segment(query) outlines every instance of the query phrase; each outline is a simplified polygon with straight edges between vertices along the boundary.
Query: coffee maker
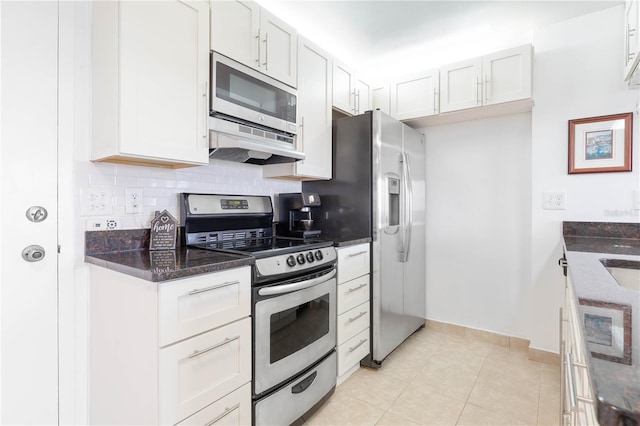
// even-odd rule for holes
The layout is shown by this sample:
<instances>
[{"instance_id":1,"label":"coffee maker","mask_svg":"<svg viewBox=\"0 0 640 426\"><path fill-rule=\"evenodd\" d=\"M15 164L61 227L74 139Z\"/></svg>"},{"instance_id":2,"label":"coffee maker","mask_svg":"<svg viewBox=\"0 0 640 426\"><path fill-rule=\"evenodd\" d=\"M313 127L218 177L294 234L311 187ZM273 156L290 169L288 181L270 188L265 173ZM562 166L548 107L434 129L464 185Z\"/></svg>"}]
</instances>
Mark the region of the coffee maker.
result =
<instances>
[{"instance_id":1,"label":"coffee maker","mask_svg":"<svg viewBox=\"0 0 640 426\"><path fill-rule=\"evenodd\" d=\"M278 223L276 227L276 231L277 235L281 236L301 238L307 238L318 237L322 231L313 228L313 221L311 213L311 208L321 206L320 196L316 193L304 192L302 193L283 193L278 195Z\"/></svg>"}]
</instances>

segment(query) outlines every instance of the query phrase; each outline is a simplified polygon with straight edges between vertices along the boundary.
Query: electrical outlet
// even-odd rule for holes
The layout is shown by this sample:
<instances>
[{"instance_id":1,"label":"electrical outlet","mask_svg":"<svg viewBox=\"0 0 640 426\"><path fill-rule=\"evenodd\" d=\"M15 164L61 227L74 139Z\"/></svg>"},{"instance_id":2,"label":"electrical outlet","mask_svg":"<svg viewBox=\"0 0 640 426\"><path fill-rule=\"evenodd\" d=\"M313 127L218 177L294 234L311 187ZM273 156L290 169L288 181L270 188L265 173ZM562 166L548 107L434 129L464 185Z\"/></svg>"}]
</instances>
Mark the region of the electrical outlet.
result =
<instances>
[{"instance_id":1,"label":"electrical outlet","mask_svg":"<svg viewBox=\"0 0 640 426\"><path fill-rule=\"evenodd\" d=\"M99 188L81 188L80 192L81 200L80 206L82 216L88 216L107 215L112 214L112 192L110 187L101 187Z\"/></svg>"},{"instance_id":2,"label":"electrical outlet","mask_svg":"<svg viewBox=\"0 0 640 426\"><path fill-rule=\"evenodd\" d=\"M105 219L92 219L87 221L87 230L93 231L104 230L113 230L121 228L121 224L118 219L110 218Z\"/></svg>"},{"instance_id":3,"label":"electrical outlet","mask_svg":"<svg viewBox=\"0 0 640 426\"><path fill-rule=\"evenodd\" d=\"M143 193L142 188L125 188L125 214L139 214L143 213Z\"/></svg>"},{"instance_id":4,"label":"electrical outlet","mask_svg":"<svg viewBox=\"0 0 640 426\"><path fill-rule=\"evenodd\" d=\"M548 210L562 210L566 209L566 192L543 192L543 209Z\"/></svg>"}]
</instances>

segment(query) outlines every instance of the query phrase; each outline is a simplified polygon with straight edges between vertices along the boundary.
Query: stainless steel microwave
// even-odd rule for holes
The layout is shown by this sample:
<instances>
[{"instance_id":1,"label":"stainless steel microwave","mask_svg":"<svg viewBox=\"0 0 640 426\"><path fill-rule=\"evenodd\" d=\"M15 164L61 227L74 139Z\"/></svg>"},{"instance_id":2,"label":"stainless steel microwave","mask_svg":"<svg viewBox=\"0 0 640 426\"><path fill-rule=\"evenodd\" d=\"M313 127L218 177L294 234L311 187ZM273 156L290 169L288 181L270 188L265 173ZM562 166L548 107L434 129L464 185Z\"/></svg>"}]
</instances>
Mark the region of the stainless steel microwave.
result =
<instances>
[{"instance_id":1,"label":"stainless steel microwave","mask_svg":"<svg viewBox=\"0 0 640 426\"><path fill-rule=\"evenodd\" d=\"M211 101L210 110L211 114L222 114L231 118L243 120L251 124L255 124L291 134L297 134L297 90L216 52L212 52L211 67Z\"/></svg>"}]
</instances>

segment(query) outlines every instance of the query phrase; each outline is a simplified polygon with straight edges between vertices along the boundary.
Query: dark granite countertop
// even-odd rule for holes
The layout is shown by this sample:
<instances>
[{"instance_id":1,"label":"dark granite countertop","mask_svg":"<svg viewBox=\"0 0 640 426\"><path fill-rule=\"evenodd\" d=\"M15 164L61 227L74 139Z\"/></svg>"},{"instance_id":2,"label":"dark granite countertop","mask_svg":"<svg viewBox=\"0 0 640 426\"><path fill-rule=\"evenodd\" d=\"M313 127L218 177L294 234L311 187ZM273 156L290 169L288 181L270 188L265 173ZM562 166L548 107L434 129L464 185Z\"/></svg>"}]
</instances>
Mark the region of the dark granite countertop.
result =
<instances>
[{"instance_id":1,"label":"dark granite countertop","mask_svg":"<svg viewBox=\"0 0 640 426\"><path fill-rule=\"evenodd\" d=\"M587 346L587 365L596 402L596 411L600 425L640 424L640 292L620 286L607 269L601 260L608 259L632 265L640 260L640 224L623 224L588 222L564 222L563 232L568 269L574 288L581 317L588 315L613 319L613 345L604 344L585 328L585 321L581 322L580 330Z\"/></svg>"},{"instance_id":2,"label":"dark granite countertop","mask_svg":"<svg viewBox=\"0 0 640 426\"><path fill-rule=\"evenodd\" d=\"M210 273L237 267L252 265L254 261L253 257L187 247L178 247L174 250L148 251L149 230L139 230L107 231L93 231L85 233L85 262L103 267L132 276L154 282L159 282L182 278L205 273Z\"/></svg>"}]
</instances>

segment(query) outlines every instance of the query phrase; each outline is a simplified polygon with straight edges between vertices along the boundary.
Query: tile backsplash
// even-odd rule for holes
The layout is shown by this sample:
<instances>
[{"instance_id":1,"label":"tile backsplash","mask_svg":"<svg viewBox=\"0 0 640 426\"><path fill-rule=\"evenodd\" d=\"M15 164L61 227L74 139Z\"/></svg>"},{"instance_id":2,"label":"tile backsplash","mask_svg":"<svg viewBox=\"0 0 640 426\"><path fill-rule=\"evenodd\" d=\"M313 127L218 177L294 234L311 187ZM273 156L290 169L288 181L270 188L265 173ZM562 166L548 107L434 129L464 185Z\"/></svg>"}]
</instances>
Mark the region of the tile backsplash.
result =
<instances>
[{"instance_id":1,"label":"tile backsplash","mask_svg":"<svg viewBox=\"0 0 640 426\"><path fill-rule=\"evenodd\" d=\"M208 165L190 168L170 169L102 163L83 162L77 166L77 200L81 219L86 223L85 229L92 229L90 223L102 219L115 219L120 229L148 228L155 211L166 209L178 219L180 210L178 202L178 193L185 192L261 195L270 195L276 208L274 195L286 192L300 192L301 182L276 179L266 179L262 177L262 170L260 166L217 160L211 160ZM99 213L87 214L88 209L84 208L87 192L104 190L111 195L106 201L108 214ZM142 190L142 213L129 214L125 212L125 188L138 188Z\"/></svg>"}]
</instances>

